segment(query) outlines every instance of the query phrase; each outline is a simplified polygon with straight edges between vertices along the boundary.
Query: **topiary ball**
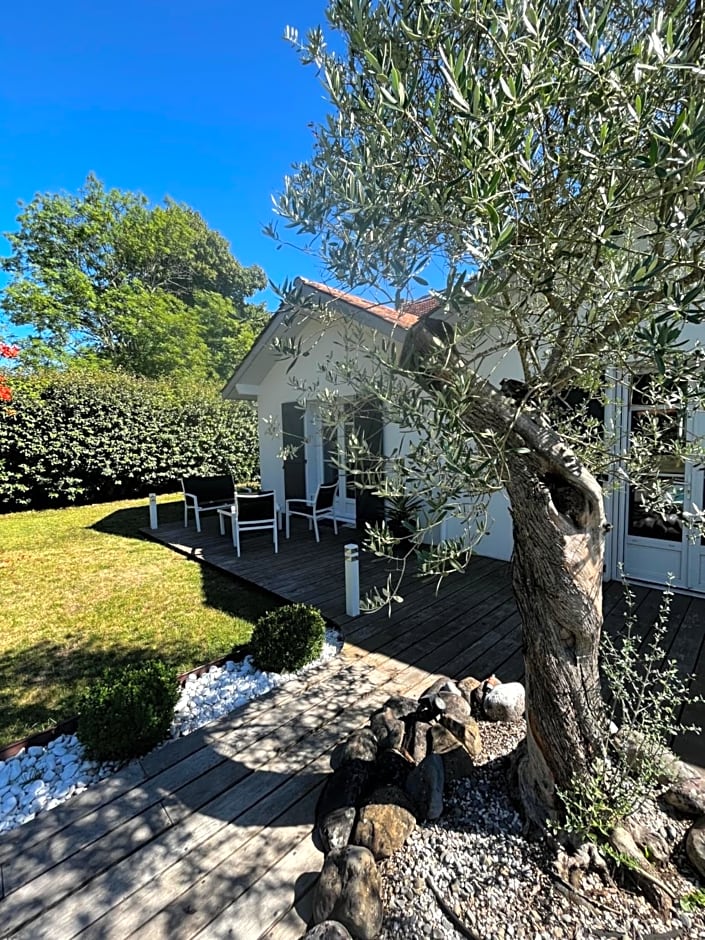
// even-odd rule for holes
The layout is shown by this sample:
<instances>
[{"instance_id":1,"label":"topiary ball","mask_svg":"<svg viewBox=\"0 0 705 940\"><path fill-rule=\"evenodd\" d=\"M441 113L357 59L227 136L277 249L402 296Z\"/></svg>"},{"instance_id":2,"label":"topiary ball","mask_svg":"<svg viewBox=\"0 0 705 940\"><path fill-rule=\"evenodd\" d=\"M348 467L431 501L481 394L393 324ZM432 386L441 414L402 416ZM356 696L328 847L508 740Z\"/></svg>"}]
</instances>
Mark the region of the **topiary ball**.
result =
<instances>
[{"instance_id":1,"label":"topiary ball","mask_svg":"<svg viewBox=\"0 0 705 940\"><path fill-rule=\"evenodd\" d=\"M148 661L142 664L109 669L83 695L79 704L79 717L77 735L90 759L103 761L122 761L145 754L164 739L168 733L180 692L176 670L159 661Z\"/></svg>"},{"instance_id":2,"label":"topiary ball","mask_svg":"<svg viewBox=\"0 0 705 940\"><path fill-rule=\"evenodd\" d=\"M325 622L319 610L304 604L285 605L260 617L256 623L250 642L251 655L256 666L263 671L280 673L296 671L319 656L323 648L325 633Z\"/></svg>"}]
</instances>

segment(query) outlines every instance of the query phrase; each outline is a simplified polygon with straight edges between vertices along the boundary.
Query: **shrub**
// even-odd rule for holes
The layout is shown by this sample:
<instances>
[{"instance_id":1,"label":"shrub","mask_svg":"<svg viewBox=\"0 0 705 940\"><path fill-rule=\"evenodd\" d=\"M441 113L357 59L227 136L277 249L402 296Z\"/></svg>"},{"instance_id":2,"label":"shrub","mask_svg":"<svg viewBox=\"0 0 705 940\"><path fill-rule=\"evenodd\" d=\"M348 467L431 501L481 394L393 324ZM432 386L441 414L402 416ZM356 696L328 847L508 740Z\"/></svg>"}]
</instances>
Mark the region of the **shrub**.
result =
<instances>
[{"instance_id":1,"label":"shrub","mask_svg":"<svg viewBox=\"0 0 705 940\"><path fill-rule=\"evenodd\" d=\"M701 697L688 691L691 677L682 675L675 660L667 660L663 644L667 634L672 592L669 587L664 591L650 641L642 647L633 593L625 580L625 628L618 640L614 641L606 630L602 635L602 670L606 680L611 702L608 718L620 730L615 735L606 725L601 743L602 752L587 776L576 775L568 788L559 792L565 811L565 830L581 840L590 840L608 849L609 836L614 827L633 813L648 799L655 796L672 769L673 756L666 746L672 736L685 731L700 731L695 727L682 725L677 718L684 704L702 701Z\"/></svg>"},{"instance_id":2,"label":"shrub","mask_svg":"<svg viewBox=\"0 0 705 940\"><path fill-rule=\"evenodd\" d=\"M236 480L250 480L257 475L258 455L256 419L252 407L242 402L223 401L215 387L193 385L184 380L151 380L109 370L74 369L66 371L47 370L24 377L13 376L13 407L0 409L0 504L5 512L24 507L41 508L79 503L108 501L176 490L180 476L231 473Z\"/></svg>"},{"instance_id":3,"label":"shrub","mask_svg":"<svg viewBox=\"0 0 705 940\"><path fill-rule=\"evenodd\" d=\"M160 661L149 661L142 664L107 670L101 679L97 680L83 696L79 706L78 736L89 758L97 760L124 760L145 754L166 737L174 714L174 709L180 695L176 671Z\"/></svg>"},{"instance_id":4,"label":"shrub","mask_svg":"<svg viewBox=\"0 0 705 940\"><path fill-rule=\"evenodd\" d=\"M273 610L259 618L252 634L250 646L255 665L264 671L271 672L293 672L317 658L322 651L325 632L325 623L320 611L304 604L292 604Z\"/></svg>"}]
</instances>

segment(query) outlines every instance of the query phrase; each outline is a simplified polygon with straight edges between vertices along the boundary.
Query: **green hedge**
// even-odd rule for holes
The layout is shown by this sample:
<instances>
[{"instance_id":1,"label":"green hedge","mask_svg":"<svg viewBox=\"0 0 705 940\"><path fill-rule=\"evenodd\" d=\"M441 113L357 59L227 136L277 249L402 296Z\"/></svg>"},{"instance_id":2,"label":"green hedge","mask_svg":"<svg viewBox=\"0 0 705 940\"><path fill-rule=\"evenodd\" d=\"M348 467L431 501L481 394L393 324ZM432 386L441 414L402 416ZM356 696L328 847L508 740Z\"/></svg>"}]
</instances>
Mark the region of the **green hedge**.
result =
<instances>
[{"instance_id":1,"label":"green hedge","mask_svg":"<svg viewBox=\"0 0 705 940\"><path fill-rule=\"evenodd\" d=\"M105 501L173 490L182 475L204 475L231 472L236 480L250 480L258 474L257 419L250 404L223 401L215 387L198 387L173 380L149 380L111 371L45 371L26 377L12 376L12 404L0 407L0 511Z\"/></svg>"}]
</instances>

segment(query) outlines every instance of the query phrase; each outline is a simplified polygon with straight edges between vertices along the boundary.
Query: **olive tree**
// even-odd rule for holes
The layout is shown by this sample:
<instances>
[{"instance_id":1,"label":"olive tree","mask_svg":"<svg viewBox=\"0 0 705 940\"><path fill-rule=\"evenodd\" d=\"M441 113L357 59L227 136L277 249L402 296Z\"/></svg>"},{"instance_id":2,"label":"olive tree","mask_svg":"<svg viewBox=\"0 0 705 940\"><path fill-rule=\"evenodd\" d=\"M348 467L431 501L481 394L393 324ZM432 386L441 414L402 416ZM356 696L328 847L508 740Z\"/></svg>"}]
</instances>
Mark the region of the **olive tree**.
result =
<instances>
[{"instance_id":1,"label":"olive tree","mask_svg":"<svg viewBox=\"0 0 705 940\"><path fill-rule=\"evenodd\" d=\"M318 28L302 39L290 31L304 61L318 69L332 112L316 131L312 158L287 179L276 209L290 227L310 237L332 280L349 288L381 291L398 307L430 279L439 308L418 321L395 360L388 349L368 350L370 359L388 357L384 369L356 369L353 357L341 356L337 371L381 399L388 414L417 436L390 471L389 482L424 493L432 522L463 496L471 529L480 537L487 492L506 490L514 523L513 586L522 620L527 692L527 745L518 776L528 817L540 822L561 812L556 792L569 787L576 774L589 775L606 733L598 669L606 517L603 482L639 483L658 510L669 498L659 467L666 456L690 457L700 444L679 434L684 407L702 407L702 362L698 345L684 339L705 320L705 63L701 1L654 4L639 0L582 4L558 0L330 0L327 15L334 43ZM615 453L613 429L588 405L611 400L617 383L645 373L641 395L670 406L635 428L629 455ZM445 544L434 561L439 570L455 564Z\"/></svg>"}]
</instances>

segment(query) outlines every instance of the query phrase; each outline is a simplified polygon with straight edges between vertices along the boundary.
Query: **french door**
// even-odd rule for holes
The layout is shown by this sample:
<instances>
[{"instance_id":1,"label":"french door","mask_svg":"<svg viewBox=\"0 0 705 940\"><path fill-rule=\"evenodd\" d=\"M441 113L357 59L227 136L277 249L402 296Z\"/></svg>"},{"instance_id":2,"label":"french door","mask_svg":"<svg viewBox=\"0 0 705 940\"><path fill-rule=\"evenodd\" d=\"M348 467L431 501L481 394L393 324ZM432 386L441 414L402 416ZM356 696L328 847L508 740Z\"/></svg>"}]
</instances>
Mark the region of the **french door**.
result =
<instances>
[{"instance_id":1,"label":"french door","mask_svg":"<svg viewBox=\"0 0 705 940\"><path fill-rule=\"evenodd\" d=\"M643 488L631 486L621 494L622 510L622 559L626 577L664 585L671 579L674 586L705 592L705 541L687 525L687 514L697 512L705 502L705 474L703 466L690 461L681 461L666 448L657 458L655 469L665 491L665 498L660 509L651 509L647 478ZM641 395L638 381L629 393L623 410L626 445L630 446L632 436L646 427L657 432L663 426L662 441L675 434L700 437L705 436L705 412L691 412L678 417L666 402L654 404Z\"/></svg>"},{"instance_id":2,"label":"french door","mask_svg":"<svg viewBox=\"0 0 705 940\"><path fill-rule=\"evenodd\" d=\"M358 483L364 470L365 459L354 459L354 442L364 440L366 446L375 459L383 453L383 427L381 413L377 405L363 405L351 402L340 421L334 425L327 424L317 404L312 403L307 406L306 416L308 448L307 473L309 490L312 494L320 483L330 483L337 479L339 484L336 502L336 514L338 518L354 524L360 514L359 506L362 493Z\"/></svg>"}]
</instances>

